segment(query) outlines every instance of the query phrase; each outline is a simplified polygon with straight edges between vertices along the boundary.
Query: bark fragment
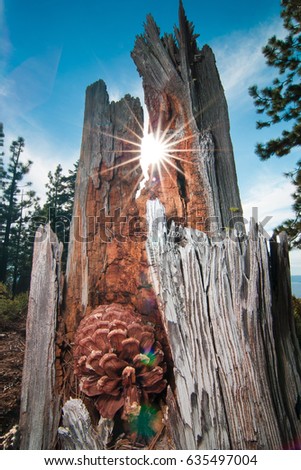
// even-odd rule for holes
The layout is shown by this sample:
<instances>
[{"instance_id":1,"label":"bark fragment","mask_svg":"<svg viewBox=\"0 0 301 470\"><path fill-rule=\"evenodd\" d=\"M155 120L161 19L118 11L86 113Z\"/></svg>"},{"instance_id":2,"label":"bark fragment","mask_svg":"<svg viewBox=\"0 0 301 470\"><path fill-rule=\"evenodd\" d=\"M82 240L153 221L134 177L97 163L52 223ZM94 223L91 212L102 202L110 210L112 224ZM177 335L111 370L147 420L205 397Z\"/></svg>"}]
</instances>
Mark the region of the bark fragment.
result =
<instances>
[{"instance_id":1,"label":"bark fragment","mask_svg":"<svg viewBox=\"0 0 301 470\"><path fill-rule=\"evenodd\" d=\"M60 267L60 262L62 250L62 245L58 243L57 237L52 231L49 225L38 228L35 239L27 321L26 334L26 342L22 384L20 418L20 437L21 441L20 448L34 450L53 449L56 443L57 430L60 417L59 404L59 396L56 386L55 357L55 342L59 301Z\"/></svg>"},{"instance_id":2,"label":"bark fragment","mask_svg":"<svg viewBox=\"0 0 301 470\"><path fill-rule=\"evenodd\" d=\"M101 418L96 428L93 427L89 413L81 399L71 399L65 403L62 412L63 412L62 425L58 431L60 441L63 449L66 450L104 450L110 440L113 428L113 421L107 419Z\"/></svg>"}]
</instances>

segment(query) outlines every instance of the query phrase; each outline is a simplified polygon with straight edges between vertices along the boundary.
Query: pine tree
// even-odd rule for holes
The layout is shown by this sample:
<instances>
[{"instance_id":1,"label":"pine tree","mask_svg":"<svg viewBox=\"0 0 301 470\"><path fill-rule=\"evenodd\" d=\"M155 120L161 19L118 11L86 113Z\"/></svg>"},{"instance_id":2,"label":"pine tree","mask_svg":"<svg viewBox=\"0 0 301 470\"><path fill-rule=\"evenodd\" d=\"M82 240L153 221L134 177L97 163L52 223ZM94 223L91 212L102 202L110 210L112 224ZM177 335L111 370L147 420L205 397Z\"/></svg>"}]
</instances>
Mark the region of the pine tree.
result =
<instances>
[{"instance_id":1,"label":"pine tree","mask_svg":"<svg viewBox=\"0 0 301 470\"><path fill-rule=\"evenodd\" d=\"M295 218L286 220L274 230L276 233L280 233L282 231L286 231L288 238L290 242L290 248L297 248L301 249L301 160L298 160L297 166L295 170L285 175L290 178L292 182L295 187L295 191L292 195L294 202L292 207L295 213Z\"/></svg>"},{"instance_id":2,"label":"pine tree","mask_svg":"<svg viewBox=\"0 0 301 470\"><path fill-rule=\"evenodd\" d=\"M261 120L256 123L258 129L281 123L290 123L291 125L282 130L280 137L270 140L266 143L257 143L256 152L263 161L273 156L281 157L289 154L292 149L301 145L301 84L300 80L301 74L301 7L300 0L281 0L282 9L281 14L284 27L288 33L284 39L280 39L274 36L269 39L267 44L263 49L267 64L277 70L278 76L273 80L272 85L259 90L256 85L250 87L249 92L253 99L258 113L266 115L267 120ZM293 207L295 218L285 221L276 231L286 228L291 242L291 247L301 248L300 226L301 222L300 202L301 186L301 159L294 171L288 174L296 188L293 197L295 201Z\"/></svg>"},{"instance_id":3,"label":"pine tree","mask_svg":"<svg viewBox=\"0 0 301 470\"><path fill-rule=\"evenodd\" d=\"M11 286L12 298L14 298L16 294L28 290L30 283L31 268L33 251L33 244L31 239L32 227L32 217L37 209L39 200L34 191L30 190L26 191L22 189L18 208L19 212L11 231L9 250L9 259L7 279L8 284Z\"/></svg>"},{"instance_id":4,"label":"pine tree","mask_svg":"<svg viewBox=\"0 0 301 470\"><path fill-rule=\"evenodd\" d=\"M0 171L1 193L1 208L0 215L1 233L0 258L1 262L0 271L1 281L5 283L10 288L13 299L16 293L29 289L32 255L32 244L30 243L31 215L38 202L35 192L30 188L31 182L23 183L24 176L28 173L32 164L30 160L26 163L21 162L21 155L24 149L25 143L23 138L19 137L18 140L12 142L10 149L11 153L7 167L2 166L3 172Z\"/></svg>"},{"instance_id":5,"label":"pine tree","mask_svg":"<svg viewBox=\"0 0 301 470\"><path fill-rule=\"evenodd\" d=\"M256 152L263 159L267 159L274 155L280 157L288 154L292 148L301 144L301 85L300 81L301 73L301 64L300 60L301 48L301 5L299 0L282 0L282 10L281 15L283 19L284 26L288 31L289 34L283 39L279 39L275 36L271 37L268 41L267 45L263 48L263 53L266 58L267 64L278 69L278 77L274 79L272 86L266 87L259 91L256 85L252 86L249 90L250 94L254 99L254 103L257 108L257 113L267 115L268 121L257 121L257 128L267 127L280 122L285 122L292 121L292 126L290 130L284 130L279 138L270 140L265 144L257 144Z\"/></svg>"},{"instance_id":6,"label":"pine tree","mask_svg":"<svg viewBox=\"0 0 301 470\"><path fill-rule=\"evenodd\" d=\"M75 162L73 170L69 170L69 176L64 175L61 165L58 165L54 173L50 172L48 174L47 192L46 195L47 199L40 215L43 215L50 222L52 229L57 235L59 240L64 244L64 248L62 258L62 265L64 270L67 257L70 229L73 207L76 174L77 175L78 162Z\"/></svg>"},{"instance_id":7,"label":"pine tree","mask_svg":"<svg viewBox=\"0 0 301 470\"><path fill-rule=\"evenodd\" d=\"M61 241L65 243L64 216L64 207L67 202L68 198L66 192L66 178L63 174L62 166L59 164L56 169L54 173L50 172L48 174L48 182L46 185L47 190L46 195L47 199L44 208L45 213L47 218L51 225L52 230L56 233Z\"/></svg>"},{"instance_id":8,"label":"pine tree","mask_svg":"<svg viewBox=\"0 0 301 470\"><path fill-rule=\"evenodd\" d=\"M29 172L32 163L30 160L25 164L19 160L25 145L24 139L20 136L17 141L13 141L10 148L11 154L6 172L2 182L3 184L3 200L1 208L1 224L3 228L1 244L1 256L0 277L0 281L5 283L7 278L7 272L9 257L9 246L12 227L18 216L18 196L20 193L20 189L18 185L22 180L25 175Z\"/></svg>"},{"instance_id":9,"label":"pine tree","mask_svg":"<svg viewBox=\"0 0 301 470\"><path fill-rule=\"evenodd\" d=\"M70 219L72 218L75 189L77 173L78 172L79 160L78 160L73 164L73 168L72 170L68 170L69 175L67 177L67 181L68 201L66 207L66 209L70 215Z\"/></svg>"},{"instance_id":10,"label":"pine tree","mask_svg":"<svg viewBox=\"0 0 301 470\"><path fill-rule=\"evenodd\" d=\"M68 238L66 232L68 232L68 228L70 221L68 218L68 212L67 208L69 201L69 197L67 187L67 178L63 173L62 166L59 164L56 168L54 173L50 172L48 174L48 182L46 185L47 190L46 195L47 199L43 209L47 218L51 225L52 230L56 233L60 241L66 243Z\"/></svg>"},{"instance_id":11,"label":"pine tree","mask_svg":"<svg viewBox=\"0 0 301 470\"><path fill-rule=\"evenodd\" d=\"M50 222L53 229L64 244L63 266L66 260L73 206L75 184L78 162L74 165L74 169L69 171L69 176L64 175L60 164L53 174L49 171L47 187L47 199L45 205L41 208L35 192L30 189L31 183L23 184L23 178L29 172L32 162L28 161L25 165L21 160L21 155L24 149L25 143L23 138L19 137L10 147L11 154L8 164L4 165L3 157L4 153L0 153L0 282L6 283L14 297L18 292L23 292L29 288L33 250L34 236L39 225ZM3 126L0 122L0 147L3 146L4 140Z\"/></svg>"}]
</instances>

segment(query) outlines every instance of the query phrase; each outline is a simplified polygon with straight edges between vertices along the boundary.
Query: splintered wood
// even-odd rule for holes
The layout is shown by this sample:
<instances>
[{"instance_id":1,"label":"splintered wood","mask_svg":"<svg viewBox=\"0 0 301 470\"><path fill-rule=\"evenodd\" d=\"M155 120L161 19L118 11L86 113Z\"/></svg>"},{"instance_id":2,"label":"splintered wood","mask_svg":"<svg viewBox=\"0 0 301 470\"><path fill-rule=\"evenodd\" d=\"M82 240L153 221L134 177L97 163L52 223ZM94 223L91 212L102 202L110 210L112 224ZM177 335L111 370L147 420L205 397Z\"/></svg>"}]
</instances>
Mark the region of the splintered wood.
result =
<instances>
[{"instance_id":1,"label":"splintered wood","mask_svg":"<svg viewBox=\"0 0 301 470\"><path fill-rule=\"evenodd\" d=\"M81 154L77 179L59 332L55 339L57 306L59 293L58 246L47 241L35 246L31 288L20 423L23 448L51 449L55 447L55 435L60 415L54 383L54 350L57 346L57 386L65 402L63 424L60 433L62 445L69 449L103 448L107 445L116 448L137 448L139 442L130 441L133 433L124 424L120 430L121 407L111 410L98 406L99 413L115 421L113 442L108 443L108 422L100 421L96 430L81 402L68 402L70 395L80 396L75 374L79 365L85 365L82 387L92 398L89 404L96 414L95 397L104 387L104 380L92 374L92 388L87 376L92 372L85 367L93 360L94 368L104 375L96 358L104 353L95 351L95 341L90 342L91 353L83 354L80 364L73 364L74 341L79 325L94 309L115 304L135 311L145 326L150 322L164 355L164 372L156 401L158 408L155 436L148 436L144 444L153 448L202 449L262 449L299 448L301 440L301 423L298 418L301 398L301 359L292 319L289 264L285 238L269 243L254 222L246 237L230 135L227 104L212 50L207 46L199 48L193 26L187 19L180 0L179 23L174 35L161 35L153 17L148 16L144 34L137 37L132 56L142 78L151 131L160 136L171 150L161 166L151 165L149 179L141 190L142 171L139 161L143 131L143 112L139 99L127 95L118 102L110 102L105 83L100 80L87 88ZM126 391L134 390L134 369L132 365L109 393L122 401ZM107 352L112 359L118 347L110 339L118 334L121 339L126 333L112 329L105 332L112 350ZM137 430L146 416L136 408ZM90 341L87 335L81 342Z\"/></svg>"},{"instance_id":2,"label":"splintered wood","mask_svg":"<svg viewBox=\"0 0 301 470\"><path fill-rule=\"evenodd\" d=\"M62 247L48 224L45 228L41 227L36 231L31 280L26 331L26 342L22 384L20 422L21 449L27 450L52 449L56 442L57 430L60 417L58 394L56 390L55 365L55 343L59 297L60 262Z\"/></svg>"},{"instance_id":3,"label":"splintered wood","mask_svg":"<svg viewBox=\"0 0 301 470\"><path fill-rule=\"evenodd\" d=\"M178 448L201 449L266 449L293 448L300 442L301 426L295 408L301 388L300 371L300 352L296 339L291 310L287 306L283 309L279 299L290 299L288 282L289 264L285 241L282 236L279 244L274 241L268 243L255 224L251 228L249 235L240 237L219 235L219 240L213 240L197 230L178 227L176 243L174 237L175 226L167 229L163 204L157 200L147 202L149 233L147 248L153 282L158 298L174 362L175 389L173 395L170 389L167 397L174 440ZM282 265L281 277L285 282L274 291L271 287L271 274Z\"/></svg>"}]
</instances>

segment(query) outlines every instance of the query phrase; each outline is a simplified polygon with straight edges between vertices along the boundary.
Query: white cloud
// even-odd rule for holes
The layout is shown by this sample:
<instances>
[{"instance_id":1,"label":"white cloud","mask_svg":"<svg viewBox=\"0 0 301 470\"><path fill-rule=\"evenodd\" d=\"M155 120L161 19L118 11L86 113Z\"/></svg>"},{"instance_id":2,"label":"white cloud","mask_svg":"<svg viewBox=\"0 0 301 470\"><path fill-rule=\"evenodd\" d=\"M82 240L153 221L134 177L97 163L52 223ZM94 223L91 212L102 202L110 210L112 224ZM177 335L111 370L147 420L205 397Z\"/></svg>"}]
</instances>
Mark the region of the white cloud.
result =
<instances>
[{"instance_id":1,"label":"white cloud","mask_svg":"<svg viewBox=\"0 0 301 470\"><path fill-rule=\"evenodd\" d=\"M1 80L0 93L0 107L1 113L0 120L4 122L5 142L6 146L5 159L7 163L10 153L8 149L11 142L21 135L25 137L25 149L22 157L24 162L29 159L34 162L28 175L25 180L33 182L33 188L43 201L45 196L47 177L48 172L54 170L58 163L64 162L63 168L67 171L77 159L78 152L67 150L52 143L53 138L41 124L31 116L30 112L48 100L51 96L56 78L57 70L62 50L52 49L39 56L30 57L6 75L5 68L0 75ZM0 1L0 24L3 17L1 13L3 6L3 0ZM73 161L69 163L70 157L74 157ZM67 160L66 155L70 156Z\"/></svg>"},{"instance_id":2,"label":"white cloud","mask_svg":"<svg viewBox=\"0 0 301 470\"><path fill-rule=\"evenodd\" d=\"M246 191L246 194L242 196L242 201L244 213L244 216L248 221L252 215L252 208L258 208L259 222L265 219L265 217L271 217L271 218L264 228L271 236L274 228L286 219L293 216L293 212L291 207L292 203L291 195L293 191L293 187L289 180L282 175L274 175L264 169L257 178L257 181L252 183L250 189Z\"/></svg>"},{"instance_id":3,"label":"white cloud","mask_svg":"<svg viewBox=\"0 0 301 470\"><path fill-rule=\"evenodd\" d=\"M301 275L301 250L299 250L295 249L290 252L290 263L291 271L292 275Z\"/></svg>"},{"instance_id":4,"label":"white cloud","mask_svg":"<svg viewBox=\"0 0 301 470\"><path fill-rule=\"evenodd\" d=\"M244 217L249 221L254 213L258 208L258 222L263 222L265 231L271 236L274 228L288 218L293 217L293 212L291 207L292 203L291 195L293 191L293 187L289 180L282 176L273 175L264 169L258 178L256 183L252 185L250 189L242 199ZM295 275L301 275L301 250L293 250L290 254L291 273ZM266 217L271 219L265 224Z\"/></svg>"},{"instance_id":5,"label":"white cloud","mask_svg":"<svg viewBox=\"0 0 301 470\"><path fill-rule=\"evenodd\" d=\"M260 85L264 83L265 79L269 75L271 71L267 66L262 52L262 48L267 42L268 38L275 34L278 37L282 37L284 33L281 20L277 20L269 23L263 23L247 32L245 31L237 31L226 37L219 38L212 44L215 54L218 67L227 98L232 104L241 106L248 98L246 91L253 83Z\"/></svg>"},{"instance_id":6,"label":"white cloud","mask_svg":"<svg viewBox=\"0 0 301 470\"><path fill-rule=\"evenodd\" d=\"M139 97L142 104L144 100L144 95L142 87L142 79L140 78L135 65L128 53L113 57L110 61L103 61L95 52L95 61L97 64L99 76L103 79L107 86L109 95L111 101L118 101L126 94L130 94L134 97Z\"/></svg>"},{"instance_id":7,"label":"white cloud","mask_svg":"<svg viewBox=\"0 0 301 470\"><path fill-rule=\"evenodd\" d=\"M113 81L112 78L105 80L107 87L109 95L110 101L117 101L121 99L125 94L129 94L140 99L142 105L145 98L144 97L141 80L139 79L135 79L122 83L123 82Z\"/></svg>"},{"instance_id":8,"label":"white cloud","mask_svg":"<svg viewBox=\"0 0 301 470\"><path fill-rule=\"evenodd\" d=\"M46 184L48 181L48 171L54 172L58 164L61 164L64 173L67 174L69 169L73 169L73 165L78 158L79 150L75 147L71 147L67 148L63 146L59 147L52 143L51 138L45 132L41 132L37 129L28 133L23 132L22 127L20 130L20 135L26 135L24 152L21 158L24 163L28 160L33 161L30 171L24 178L24 182L30 181L32 184L32 189L34 189L41 200L41 203L45 202L46 194ZM16 139L16 135L13 135L10 131L5 134L5 141L9 143ZM7 163L10 152L7 149L5 160Z\"/></svg>"},{"instance_id":9,"label":"white cloud","mask_svg":"<svg viewBox=\"0 0 301 470\"><path fill-rule=\"evenodd\" d=\"M2 84L0 94L0 107L3 114L7 120L22 116L26 116L26 113L37 107L48 100L51 95L56 77L61 51L59 50L51 50L40 56L31 57L22 63L9 74L2 77Z\"/></svg>"},{"instance_id":10,"label":"white cloud","mask_svg":"<svg viewBox=\"0 0 301 470\"><path fill-rule=\"evenodd\" d=\"M50 97L52 93L56 77L61 54L61 50L53 48L46 50L43 54L35 56L29 57L12 70L9 68L9 61L13 46L9 37L9 31L6 24L5 13L5 0L0 0L0 102L1 120L5 120L6 125L9 121L13 121L20 116L25 120L29 119L27 113L37 107L46 102Z\"/></svg>"},{"instance_id":11,"label":"white cloud","mask_svg":"<svg viewBox=\"0 0 301 470\"><path fill-rule=\"evenodd\" d=\"M247 92L249 86L256 83L260 87L271 82L271 78L277 72L266 65L265 59L262 53L262 48L271 36L283 37L285 33L281 19L268 23L263 23L249 31L237 31L226 37L218 38L211 44L215 54L219 71L229 106L239 116L243 109L254 108L252 101ZM244 213L244 217L249 221L252 216L252 211L258 211L258 222L265 222L265 218L271 218L263 227L271 237L274 228L287 219L294 216L291 206L293 202L291 195L294 189L290 181L277 171L280 171L279 162L275 162L275 169L271 171L271 167L267 168L263 166L260 170L253 167L246 170L250 173L249 187L240 187ZM291 269L292 274L301 274L301 250L294 250L290 253ZM292 151L291 158L295 157Z\"/></svg>"},{"instance_id":12,"label":"white cloud","mask_svg":"<svg viewBox=\"0 0 301 470\"><path fill-rule=\"evenodd\" d=\"M45 186L48 181L48 176L49 171L54 172L59 163L63 168L63 173L68 174L68 169L73 169L73 165L78 157L78 153L75 152L71 153L70 151L68 160L66 160L66 154L59 155L55 152L55 158L53 158L54 153L51 149L47 149L43 148L43 154L40 153L35 149L34 153L30 151L26 153L26 157L34 162L27 179L33 183L32 189L33 188L41 199L41 203L45 202L46 196L46 192L47 188Z\"/></svg>"}]
</instances>

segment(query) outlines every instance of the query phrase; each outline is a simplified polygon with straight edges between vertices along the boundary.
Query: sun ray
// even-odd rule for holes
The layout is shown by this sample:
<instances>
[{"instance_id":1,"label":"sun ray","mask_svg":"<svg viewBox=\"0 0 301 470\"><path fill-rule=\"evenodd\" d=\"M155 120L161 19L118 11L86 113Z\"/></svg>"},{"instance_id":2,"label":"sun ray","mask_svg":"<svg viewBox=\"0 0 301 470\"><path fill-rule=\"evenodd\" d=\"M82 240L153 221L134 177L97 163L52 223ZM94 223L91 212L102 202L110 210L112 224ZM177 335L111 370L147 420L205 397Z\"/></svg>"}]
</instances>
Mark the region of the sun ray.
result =
<instances>
[{"instance_id":1,"label":"sun ray","mask_svg":"<svg viewBox=\"0 0 301 470\"><path fill-rule=\"evenodd\" d=\"M172 167L177 170L177 171L185 176L184 172L179 168L170 160L164 157L162 160L162 164L164 160L164 162L165 162Z\"/></svg>"},{"instance_id":2,"label":"sun ray","mask_svg":"<svg viewBox=\"0 0 301 470\"><path fill-rule=\"evenodd\" d=\"M178 156L176 156L171 153L169 153L168 155L167 153L166 159L167 159L171 158L176 160L179 161L186 163L190 165L195 165L195 162L188 160L184 158L182 158ZM184 152L182 151L181 151L182 153ZM186 153L186 150L185 151Z\"/></svg>"},{"instance_id":3,"label":"sun ray","mask_svg":"<svg viewBox=\"0 0 301 470\"><path fill-rule=\"evenodd\" d=\"M138 164L129 171L128 170L127 175L122 178L123 180L127 177L133 173L140 167L141 167L140 162Z\"/></svg>"},{"instance_id":4,"label":"sun ray","mask_svg":"<svg viewBox=\"0 0 301 470\"><path fill-rule=\"evenodd\" d=\"M161 166L159 164L158 169L158 170L160 181L162 180ZM164 192L164 188L162 187L163 192Z\"/></svg>"},{"instance_id":5,"label":"sun ray","mask_svg":"<svg viewBox=\"0 0 301 470\"><path fill-rule=\"evenodd\" d=\"M171 155L175 154L174 153L195 152L196 150L197 149L190 148L187 148L183 149L172 149L170 152Z\"/></svg>"},{"instance_id":6,"label":"sun ray","mask_svg":"<svg viewBox=\"0 0 301 470\"><path fill-rule=\"evenodd\" d=\"M162 166L163 166L165 170L168 174L170 178L173 182L175 185L176 186L177 186L177 182L172 175L169 170L167 165L165 164L167 163L162 161Z\"/></svg>"},{"instance_id":7,"label":"sun ray","mask_svg":"<svg viewBox=\"0 0 301 470\"><path fill-rule=\"evenodd\" d=\"M134 131L127 126L124 126L126 130L127 130L132 134L138 139L141 140L143 138L143 134L141 135L139 135Z\"/></svg>"},{"instance_id":8,"label":"sun ray","mask_svg":"<svg viewBox=\"0 0 301 470\"><path fill-rule=\"evenodd\" d=\"M131 154L134 156L126 161L118 163L118 158L116 164L102 171L102 173L106 173L110 171L127 165L139 161L144 177L140 178L135 187L140 187L137 193L141 192L142 184L153 178L157 170L157 177L160 178L163 192L163 187L165 179L163 176L164 171L175 183L173 172L169 171L173 168L178 173L184 174L184 172L177 162L182 162L185 164L194 165L197 163L189 158L189 154L196 152L196 149L191 147L188 142L194 139L190 129L188 136L187 134L191 121L198 116L192 117L189 121L184 122L182 126L176 130L172 129L176 117L174 116L162 130L163 113L160 113L156 129L154 130L151 122L145 121L144 132L139 121L133 112L128 103L126 105L130 111L143 134L139 135L139 131L131 129L128 125L123 125L127 132L127 136L123 137L105 132L102 134L115 140L133 146L134 148L120 150L121 154ZM133 167L129 168L128 175L132 174L140 166L137 164ZM118 153L120 151L114 149L106 151L109 153ZM133 140L130 139L132 134ZM180 145L185 147L179 148ZM229 151L226 148L225 152Z\"/></svg>"},{"instance_id":9,"label":"sun ray","mask_svg":"<svg viewBox=\"0 0 301 470\"><path fill-rule=\"evenodd\" d=\"M160 188L165 197L166 195L165 181L164 179L162 171L163 163L161 166L161 164L157 166L157 173L159 178ZM154 173L154 169L152 166L151 181L154 183L152 184L156 184L157 180L157 178ZM165 169L165 170L169 176L170 178L171 176L169 172L168 169Z\"/></svg>"},{"instance_id":10,"label":"sun ray","mask_svg":"<svg viewBox=\"0 0 301 470\"><path fill-rule=\"evenodd\" d=\"M133 158L119 164L114 165L106 169L101 171L101 174L104 174L112 170L128 164L140 159L140 156Z\"/></svg>"},{"instance_id":11,"label":"sun ray","mask_svg":"<svg viewBox=\"0 0 301 470\"><path fill-rule=\"evenodd\" d=\"M139 147L142 145L138 143L137 142L131 141L127 139L119 137L115 135L115 136L111 134L104 132L102 132L102 135L104 135L113 139L126 143Z\"/></svg>"},{"instance_id":12,"label":"sun ray","mask_svg":"<svg viewBox=\"0 0 301 470\"><path fill-rule=\"evenodd\" d=\"M130 150L126 149L125 151L123 148L122 153L122 154L125 153L140 153L140 149L136 149ZM116 153L120 152L120 150L114 149L110 150L105 150L104 154L105 153L110 153L108 154Z\"/></svg>"},{"instance_id":13,"label":"sun ray","mask_svg":"<svg viewBox=\"0 0 301 470\"><path fill-rule=\"evenodd\" d=\"M203 108L197 113L190 118L188 122L183 123L183 125L173 134L176 135L177 135L181 133L186 129L188 128L191 123L192 122L196 120L203 112L213 104L216 102L217 98L213 98L208 104L207 102L206 108ZM168 144L173 138L173 136L171 136L167 139L166 144ZM190 138L192 137L187 137Z\"/></svg>"},{"instance_id":14,"label":"sun ray","mask_svg":"<svg viewBox=\"0 0 301 470\"><path fill-rule=\"evenodd\" d=\"M174 137L182 133L189 125L191 121L191 119L188 123L184 123L178 130L169 136L166 140L166 145L168 145L168 143L174 139ZM181 139L188 139L192 137L191 136L185 137L184 137L178 140L181 141Z\"/></svg>"},{"instance_id":15,"label":"sun ray","mask_svg":"<svg viewBox=\"0 0 301 470\"><path fill-rule=\"evenodd\" d=\"M143 127L139 121L137 117L130 106L129 105L127 101L125 100L126 105L128 108L134 119L140 128L142 132L142 135L144 131Z\"/></svg>"},{"instance_id":16,"label":"sun ray","mask_svg":"<svg viewBox=\"0 0 301 470\"><path fill-rule=\"evenodd\" d=\"M192 136L181 137L180 139L176 140L171 140L173 139L179 134L177 133L168 138L165 143L166 147L173 146L177 145L178 144L192 139Z\"/></svg>"}]
</instances>

